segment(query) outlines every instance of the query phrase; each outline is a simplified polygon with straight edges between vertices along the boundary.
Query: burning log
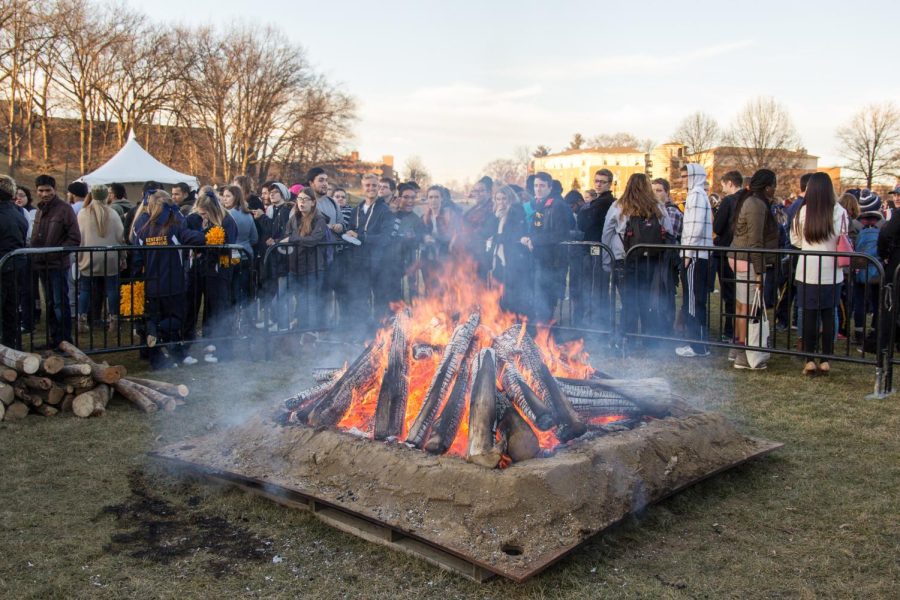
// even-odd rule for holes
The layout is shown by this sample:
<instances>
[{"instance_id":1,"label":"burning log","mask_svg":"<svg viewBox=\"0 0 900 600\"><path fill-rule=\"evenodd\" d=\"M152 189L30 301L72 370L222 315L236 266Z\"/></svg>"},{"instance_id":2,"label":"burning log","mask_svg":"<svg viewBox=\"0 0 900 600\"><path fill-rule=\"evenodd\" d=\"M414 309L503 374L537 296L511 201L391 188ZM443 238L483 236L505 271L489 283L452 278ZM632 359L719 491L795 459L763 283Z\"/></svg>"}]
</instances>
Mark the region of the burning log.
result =
<instances>
[{"instance_id":1,"label":"burning log","mask_svg":"<svg viewBox=\"0 0 900 600\"><path fill-rule=\"evenodd\" d=\"M598 406L617 400L625 400L635 405L641 413L657 417L667 416L671 412L672 406L672 396L669 384L663 378L650 378L630 380L612 379L599 380L591 379L586 380L559 378L560 384L567 394L579 398L572 403L582 406L594 404Z\"/></svg>"},{"instance_id":2,"label":"burning log","mask_svg":"<svg viewBox=\"0 0 900 600\"><path fill-rule=\"evenodd\" d=\"M112 391L110 387L104 384L100 384L95 388L88 392L83 393L75 397L71 406L72 411L77 417L84 418L101 416L105 414L107 404L112 395Z\"/></svg>"},{"instance_id":3,"label":"burning log","mask_svg":"<svg viewBox=\"0 0 900 600\"><path fill-rule=\"evenodd\" d=\"M319 383L334 382L346 371L347 367L346 365L342 367L326 367L314 368L312 372L314 380L317 384Z\"/></svg>"},{"instance_id":4,"label":"burning log","mask_svg":"<svg viewBox=\"0 0 900 600\"><path fill-rule=\"evenodd\" d=\"M446 348L440 363L427 391L423 405L412 426L407 437L407 442L420 449L441 405L441 401L448 392L463 359L467 353L480 319L480 313L477 311L472 313L466 322L456 327Z\"/></svg>"},{"instance_id":5,"label":"burning log","mask_svg":"<svg viewBox=\"0 0 900 600\"><path fill-rule=\"evenodd\" d=\"M510 399L535 426L542 431L548 430L556 424L556 420L552 411L525 381L523 376L514 362L505 360L502 374L503 388Z\"/></svg>"},{"instance_id":6,"label":"burning log","mask_svg":"<svg viewBox=\"0 0 900 600\"><path fill-rule=\"evenodd\" d=\"M501 446L514 462L518 462L532 458L538 455L540 451L539 441L531 428L518 412L514 406L508 405L498 425L501 439Z\"/></svg>"},{"instance_id":7,"label":"burning log","mask_svg":"<svg viewBox=\"0 0 900 600\"><path fill-rule=\"evenodd\" d=\"M406 409L408 394L408 355L407 332L409 325L410 314L408 310L402 310L395 316L388 357L388 361L379 393L374 418L374 439L383 440L392 436L396 437L401 435Z\"/></svg>"},{"instance_id":8,"label":"burning log","mask_svg":"<svg viewBox=\"0 0 900 600\"><path fill-rule=\"evenodd\" d=\"M421 342L417 342L412 345L412 355L414 360L424 360L432 357L434 353L435 349L432 345Z\"/></svg>"},{"instance_id":9,"label":"burning log","mask_svg":"<svg viewBox=\"0 0 900 600\"><path fill-rule=\"evenodd\" d=\"M471 387L471 398L469 408L467 461L489 468L495 468L500 461L501 453L495 445L495 436L494 427L496 420L496 391L497 377L495 352L491 349L485 349L480 351L474 360L472 368L473 380Z\"/></svg>"},{"instance_id":10,"label":"burning log","mask_svg":"<svg viewBox=\"0 0 900 600\"><path fill-rule=\"evenodd\" d=\"M331 388L315 404L309 412L308 423L316 427L332 427L338 422L349 407L352 397L353 390L364 383L372 376L374 368L373 359L376 349L380 350L381 344L372 344L365 350L361 354Z\"/></svg>"},{"instance_id":11,"label":"burning log","mask_svg":"<svg viewBox=\"0 0 900 600\"><path fill-rule=\"evenodd\" d=\"M523 367L531 372L537 385L537 392L543 402L551 408L555 422L559 425L556 433L557 437L564 442L579 437L587 431L587 427L560 388L557 381L550 372L540 353L540 351L532 338L523 331L522 327L516 326L509 329L494 340L494 347L498 349L498 354L507 362L513 362L518 355Z\"/></svg>"},{"instance_id":12,"label":"burning log","mask_svg":"<svg viewBox=\"0 0 900 600\"><path fill-rule=\"evenodd\" d=\"M41 365L41 357L36 354L24 352L0 345L0 363L21 373L28 374L35 374Z\"/></svg>"},{"instance_id":13,"label":"burning log","mask_svg":"<svg viewBox=\"0 0 900 600\"><path fill-rule=\"evenodd\" d=\"M435 454L442 454L448 450L456 437L465 407L469 378L468 374L469 364L467 352L461 365L449 397L442 411L433 424L428 439L423 447L427 452Z\"/></svg>"}]
</instances>

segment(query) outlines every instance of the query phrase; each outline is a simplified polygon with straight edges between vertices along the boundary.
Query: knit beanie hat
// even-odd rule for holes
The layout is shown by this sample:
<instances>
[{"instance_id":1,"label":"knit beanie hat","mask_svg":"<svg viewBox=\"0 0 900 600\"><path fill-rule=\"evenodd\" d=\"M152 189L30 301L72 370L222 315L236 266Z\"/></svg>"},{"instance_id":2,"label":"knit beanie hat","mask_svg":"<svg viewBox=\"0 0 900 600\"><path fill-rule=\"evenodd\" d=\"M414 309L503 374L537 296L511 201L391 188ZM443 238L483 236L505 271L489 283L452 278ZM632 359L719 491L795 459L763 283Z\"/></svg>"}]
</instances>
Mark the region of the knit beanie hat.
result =
<instances>
[{"instance_id":1,"label":"knit beanie hat","mask_svg":"<svg viewBox=\"0 0 900 600\"><path fill-rule=\"evenodd\" d=\"M881 210L881 200L879 196L867 189L863 189L860 194L859 202L860 212L869 212Z\"/></svg>"},{"instance_id":2,"label":"knit beanie hat","mask_svg":"<svg viewBox=\"0 0 900 600\"><path fill-rule=\"evenodd\" d=\"M102 184L98 184L91 188L91 195L93 200L100 201L105 201L108 195L108 187Z\"/></svg>"},{"instance_id":3,"label":"knit beanie hat","mask_svg":"<svg viewBox=\"0 0 900 600\"><path fill-rule=\"evenodd\" d=\"M271 185L276 187L284 200L286 202L291 200L291 195L286 186L280 182L276 182Z\"/></svg>"},{"instance_id":4,"label":"knit beanie hat","mask_svg":"<svg viewBox=\"0 0 900 600\"><path fill-rule=\"evenodd\" d=\"M0 201L9 201L15 198L17 187L15 180L8 176L4 175L0 175Z\"/></svg>"},{"instance_id":5,"label":"knit beanie hat","mask_svg":"<svg viewBox=\"0 0 900 600\"><path fill-rule=\"evenodd\" d=\"M67 191L77 197L82 198L86 198L89 192L87 184L79 181L76 181L69 184Z\"/></svg>"}]
</instances>

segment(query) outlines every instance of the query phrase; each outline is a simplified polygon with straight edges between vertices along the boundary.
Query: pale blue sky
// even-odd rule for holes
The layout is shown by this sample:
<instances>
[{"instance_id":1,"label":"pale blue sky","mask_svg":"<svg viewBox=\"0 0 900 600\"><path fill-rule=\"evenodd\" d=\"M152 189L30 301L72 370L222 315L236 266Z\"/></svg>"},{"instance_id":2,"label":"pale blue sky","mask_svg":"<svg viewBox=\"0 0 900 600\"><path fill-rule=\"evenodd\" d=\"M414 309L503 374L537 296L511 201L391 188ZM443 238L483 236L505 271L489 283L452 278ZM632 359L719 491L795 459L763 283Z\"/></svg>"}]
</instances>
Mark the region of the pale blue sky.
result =
<instances>
[{"instance_id":1,"label":"pale blue sky","mask_svg":"<svg viewBox=\"0 0 900 600\"><path fill-rule=\"evenodd\" d=\"M488 1L456 0L452 2L385 0L375 2L260 0L253 2L233 0L155 0L150 4L127 0L157 19L188 24L219 24L238 19L274 24L302 43L313 65L358 99L360 119L348 148L358 148L366 159L392 153L401 167L407 156L418 154L437 181L475 179L484 165L494 158L511 157L517 147L544 144L560 151L576 130L587 136L624 130L663 143L687 114L703 109L726 126L747 100L760 95L773 96L787 106L805 145L825 166L841 162L833 131L866 103L900 99L900 79L897 74L900 51L900 1L798 1L712 2Z\"/></svg>"}]
</instances>

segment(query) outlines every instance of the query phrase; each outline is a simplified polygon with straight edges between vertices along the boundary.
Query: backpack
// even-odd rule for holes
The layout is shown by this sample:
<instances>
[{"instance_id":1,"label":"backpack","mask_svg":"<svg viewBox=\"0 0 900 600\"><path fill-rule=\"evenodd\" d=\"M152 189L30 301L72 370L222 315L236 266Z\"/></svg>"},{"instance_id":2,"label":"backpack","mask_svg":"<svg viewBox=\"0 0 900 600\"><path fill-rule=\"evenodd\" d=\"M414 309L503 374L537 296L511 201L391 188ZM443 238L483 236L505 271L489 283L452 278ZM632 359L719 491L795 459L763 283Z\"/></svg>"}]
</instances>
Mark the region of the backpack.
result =
<instances>
[{"instance_id":1,"label":"backpack","mask_svg":"<svg viewBox=\"0 0 900 600\"><path fill-rule=\"evenodd\" d=\"M880 229L872 225L863 229L858 233L854 250L858 253L864 254L878 258L877 243ZM856 281L862 284L876 284L880 283L880 275L874 263L866 261L864 265L860 265L855 275Z\"/></svg>"},{"instance_id":2,"label":"backpack","mask_svg":"<svg viewBox=\"0 0 900 600\"><path fill-rule=\"evenodd\" d=\"M624 249L626 253L633 247L640 244L666 244L667 233L657 215L654 215L648 218L637 216L633 216L628 219L622 239ZM646 248L641 253L642 256L658 256L666 250L658 248Z\"/></svg>"}]
</instances>

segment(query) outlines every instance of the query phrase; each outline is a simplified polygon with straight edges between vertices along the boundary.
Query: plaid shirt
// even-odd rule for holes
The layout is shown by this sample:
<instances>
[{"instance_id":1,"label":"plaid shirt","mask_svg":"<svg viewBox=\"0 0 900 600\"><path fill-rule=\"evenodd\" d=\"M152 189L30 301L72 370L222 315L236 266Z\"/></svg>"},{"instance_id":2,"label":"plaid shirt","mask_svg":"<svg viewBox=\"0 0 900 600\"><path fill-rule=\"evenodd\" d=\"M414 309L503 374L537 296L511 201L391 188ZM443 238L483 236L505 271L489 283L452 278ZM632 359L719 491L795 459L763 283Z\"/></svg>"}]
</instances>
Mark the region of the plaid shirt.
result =
<instances>
[{"instance_id":1,"label":"plaid shirt","mask_svg":"<svg viewBox=\"0 0 900 600\"><path fill-rule=\"evenodd\" d=\"M691 192L686 202L682 228L682 244L690 246L712 246L712 213L708 199L704 193ZM687 258L708 258L709 253L704 251L697 251L685 250L682 255Z\"/></svg>"},{"instance_id":2,"label":"plaid shirt","mask_svg":"<svg viewBox=\"0 0 900 600\"><path fill-rule=\"evenodd\" d=\"M672 226L674 240L676 244L680 244L682 235L683 223L684 216L675 204L668 198L665 204L665 208L669 215Z\"/></svg>"}]
</instances>

